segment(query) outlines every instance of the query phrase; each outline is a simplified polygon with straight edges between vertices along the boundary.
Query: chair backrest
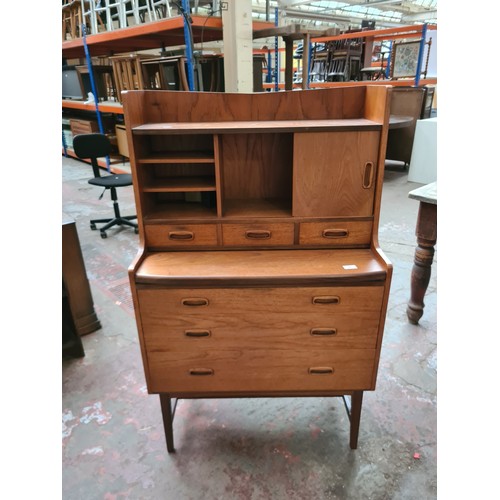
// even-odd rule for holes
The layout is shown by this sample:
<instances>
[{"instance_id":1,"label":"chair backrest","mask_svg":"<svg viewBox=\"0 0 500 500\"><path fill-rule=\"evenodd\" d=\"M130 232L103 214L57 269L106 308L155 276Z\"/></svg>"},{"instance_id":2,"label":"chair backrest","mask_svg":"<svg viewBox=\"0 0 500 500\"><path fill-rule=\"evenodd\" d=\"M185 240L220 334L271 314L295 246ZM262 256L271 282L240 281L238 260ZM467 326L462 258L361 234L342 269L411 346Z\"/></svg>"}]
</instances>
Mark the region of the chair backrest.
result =
<instances>
[{"instance_id":1,"label":"chair backrest","mask_svg":"<svg viewBox=\"0 0 500 500\"><path fill-rule=\"evenodd\" d=\"M112 148L110 141L106 135L98 133L92 133L90 134L82 134L76 135L73 139L73 148L76 155L82 159L90 159L95 177L100 177L99 167L97 160L99 158L108 156L111 152Z\"/></svg>"}]
</instances>

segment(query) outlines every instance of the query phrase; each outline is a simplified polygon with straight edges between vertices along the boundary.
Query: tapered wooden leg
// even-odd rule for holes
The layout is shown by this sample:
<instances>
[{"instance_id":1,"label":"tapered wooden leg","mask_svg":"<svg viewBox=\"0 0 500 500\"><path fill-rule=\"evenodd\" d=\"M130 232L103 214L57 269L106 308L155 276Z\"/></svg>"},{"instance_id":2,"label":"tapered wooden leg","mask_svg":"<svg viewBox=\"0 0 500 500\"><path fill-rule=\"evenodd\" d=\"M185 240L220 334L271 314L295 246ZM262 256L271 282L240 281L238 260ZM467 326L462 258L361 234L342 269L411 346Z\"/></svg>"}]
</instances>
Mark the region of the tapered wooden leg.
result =
<instances>
[{"instance_id":1,"label":"tapered wooden leg","mask_svg":"<svg viewBox=\"0 0 500 500\"><path fill-rule=\"evenodd\" d=\"M163 420L165 434L167 447L168 452L171 453L175 451L174 445L173 434L173 415L171 403L171 398L164 394L159 394L161 405Z\"/></svg>"},{"instance_id":2,"label":"tapered wooden leg","mask_svg":"<svg viewBox=\"0 0 500 500\"><path fill-rule=\"evenodd\" d=\"M411 295L407 307L407 316L411 324L417 324L422 316L424 308L424 298L431 276L431 268L435 251L434 249L437 239L437 206L432 204L421 202L420 204L416 230L417 244L411 276Z\"/></svg>"},{"instance_id":3,"label":"tapered wooden leg","mask_svg":"<svg viewBox=\"0 0 500 500\"><path fill-rule=\"evenodd\" d=\"M363 391L355 391L351 397L350 420L350 449L357 449L358 439L359 430L363 395Z\"/></svg>"}]
</instances>

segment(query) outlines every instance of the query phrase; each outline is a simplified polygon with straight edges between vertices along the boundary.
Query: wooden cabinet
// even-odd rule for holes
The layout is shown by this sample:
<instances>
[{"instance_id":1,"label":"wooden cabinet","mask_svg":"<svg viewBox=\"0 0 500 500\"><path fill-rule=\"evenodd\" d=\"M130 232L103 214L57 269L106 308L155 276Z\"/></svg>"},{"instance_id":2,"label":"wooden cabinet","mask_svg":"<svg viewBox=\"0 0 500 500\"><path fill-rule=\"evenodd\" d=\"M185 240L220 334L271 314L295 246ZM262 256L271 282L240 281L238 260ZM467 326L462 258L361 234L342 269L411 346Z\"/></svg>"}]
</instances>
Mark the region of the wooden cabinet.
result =
<instances>
[{"instance_id":1,"label":"wooden cabinet","mask_svg":"<svg viewBox=\"0 0 500 500\"><path fill-rule=\"evenodd\" d=\"M92 120L76 119L73 118L69 120L71 132L73 137L80 134L86 134L95 133L99 132L98 124L96 120Z\"/></svg>"},{"instance_id":2,"label":"wooden cabinet","mask_svg":"<svg viewBox=\"0 0 500 500\"><path fill-rule=\"evenodd\" d=\"M62 230L62 272L63 294L63 307L66 302L68 307L63 312L67 311L70 316L67 323L71 329L73 328L79 336L83 336L93 332L101 328L101 324L97 317L94 307L93 299L89 282L86 271L75 221L63 213Z\"/></svg>"},{"instance_id":3,"label":"wooden cabinet","mask_svg":"<svg viewBox=\"0 0 500 500\"><path fill-rule=\"evenodd\" d=\"M169 452L174 450L171 398L306 396L351 396L351 447L356 449L363 391L375 388L392 268L378 245L377 234L389 116L389 86L354 87L266 94L230 94L172 91L132 91L122 93L142 246L129 271L148 391L160 395Z\"/></svg>"}]
</instances>

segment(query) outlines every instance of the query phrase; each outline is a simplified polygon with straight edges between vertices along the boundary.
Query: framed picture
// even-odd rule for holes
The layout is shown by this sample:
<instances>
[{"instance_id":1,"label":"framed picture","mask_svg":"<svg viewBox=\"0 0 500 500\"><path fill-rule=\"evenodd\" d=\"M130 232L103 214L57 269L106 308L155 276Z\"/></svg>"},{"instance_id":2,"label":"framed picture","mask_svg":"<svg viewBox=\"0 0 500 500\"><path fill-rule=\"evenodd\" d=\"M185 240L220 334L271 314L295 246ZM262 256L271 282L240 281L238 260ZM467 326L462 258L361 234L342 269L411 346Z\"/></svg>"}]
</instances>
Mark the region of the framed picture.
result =
<instances>
[{"instance_id":1,"label":"framed picture","mask_svg":"<svg viewBox=\"0 0 500 500\"><path fill-rule=\"evenodd\" d=\"M392 78L407 78L416 76L420 46L420 41L413 41L411 42L407 42L395 43L393 49L393 61L391 75Z\"/></svg>"}]
</instances>

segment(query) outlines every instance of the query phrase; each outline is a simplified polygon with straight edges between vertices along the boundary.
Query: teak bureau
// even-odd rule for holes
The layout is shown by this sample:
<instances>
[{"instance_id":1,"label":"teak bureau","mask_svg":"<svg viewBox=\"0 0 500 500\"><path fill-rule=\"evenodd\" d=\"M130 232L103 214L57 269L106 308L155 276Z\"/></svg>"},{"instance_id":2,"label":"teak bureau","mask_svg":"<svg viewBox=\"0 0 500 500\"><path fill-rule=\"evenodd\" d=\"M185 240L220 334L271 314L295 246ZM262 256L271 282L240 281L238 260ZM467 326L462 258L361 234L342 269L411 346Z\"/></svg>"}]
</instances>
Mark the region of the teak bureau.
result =
<instances>
[{"instance_id":1,"label":"teak bureau","mask_svg":"<svg viewBox=\"0 0 500 500\"><path fill-rule=\"evenodd\" d=\"M388 130L390 88L383 86L358 86L331 89L250 94L167 91L129 91L122 94L140 231L140 250L129 271L148 392L160 394L168 451L174 451L172 398L349 396L350 446L356 449L363 392L375 388L392 268L377 243L384 161Z\"/></svg>"}]
</instances>

